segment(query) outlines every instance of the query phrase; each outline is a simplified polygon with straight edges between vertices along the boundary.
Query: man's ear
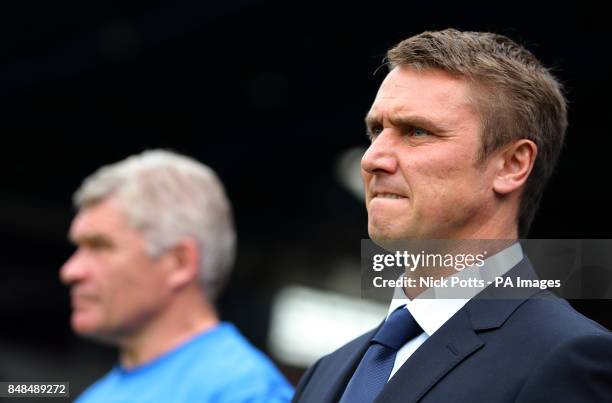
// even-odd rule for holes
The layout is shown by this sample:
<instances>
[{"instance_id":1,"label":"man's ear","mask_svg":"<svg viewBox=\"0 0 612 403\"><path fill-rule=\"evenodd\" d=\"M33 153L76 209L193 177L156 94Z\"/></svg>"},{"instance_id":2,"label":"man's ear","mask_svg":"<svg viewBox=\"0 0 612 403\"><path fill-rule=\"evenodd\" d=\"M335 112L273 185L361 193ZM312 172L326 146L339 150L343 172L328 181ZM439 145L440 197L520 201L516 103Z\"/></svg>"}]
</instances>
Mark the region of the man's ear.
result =
<instances>
[{"instance_id":1,"label":"man's ear","mask_svg":"<svg viewBox=\"0 0 612 403\"><path fill-rule=\"evenodd\" d=\"M180 288L192 282L199 277L200 253L197 242L192 238L184 238L173 247L166 252L167 266L169 273L168 279L170 286L174 289Z\"/></svg>"},{"instance_id":2,"label":"man's ear","mask_svg":"<svg viewBox=\"0 0 612 403\"><path fill-rule=\"evenodd\" d=\"M526 139L520 139L503 148L501 152L498 156L498 162L497 169L493 184L493 190L500 195L506 195L520 188L526 181L534 165L537 153L537 146L533 141Z\"/></svg>"}]
</instances>

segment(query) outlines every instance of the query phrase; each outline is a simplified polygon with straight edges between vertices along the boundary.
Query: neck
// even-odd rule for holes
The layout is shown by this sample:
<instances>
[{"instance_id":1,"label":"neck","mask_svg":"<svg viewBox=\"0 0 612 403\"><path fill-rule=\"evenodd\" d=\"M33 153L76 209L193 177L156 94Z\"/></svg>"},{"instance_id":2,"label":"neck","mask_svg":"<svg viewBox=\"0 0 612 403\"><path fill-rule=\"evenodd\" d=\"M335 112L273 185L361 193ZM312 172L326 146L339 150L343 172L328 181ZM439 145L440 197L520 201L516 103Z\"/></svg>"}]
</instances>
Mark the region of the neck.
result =
<instances>
[{"instance_id":1,"label":"neck","mask_svg":"<svg viewBox=\"0 0 612 403\"><path fill-rule=\"evenodd\" d=\"M446 241L431 241L428 253L437 254L444 256L449 254L455 256L479 255L488 258L505 249L515 243L518 237L517 229L511 225L500 225L503 223L498 222L494 225L476 229L471 232L464 232L459 236L455 236ZM458 270L452 267L425 266L421 266L411 271L407 266L405 273L406 277L414 280L415 287L404 288L405 295L411 300L417 297L429 288L419 286L421 278L427 278L432 277L437 280L458 274Z\"/></svg>"},{"instance_id":2,"label":"neck","mask_svg":"<svg viewBox=\"0 0 612 403\"><path fill-rule=\"evenodd\" d=\"M125 368L132 368L148 362L179 346L195 336L218 325L219 320L213 306L200 294L176 297L163 312L136 332L122 338L119 342L120 351L119 358L121 365Z\"/></svg>"}]
</instances>

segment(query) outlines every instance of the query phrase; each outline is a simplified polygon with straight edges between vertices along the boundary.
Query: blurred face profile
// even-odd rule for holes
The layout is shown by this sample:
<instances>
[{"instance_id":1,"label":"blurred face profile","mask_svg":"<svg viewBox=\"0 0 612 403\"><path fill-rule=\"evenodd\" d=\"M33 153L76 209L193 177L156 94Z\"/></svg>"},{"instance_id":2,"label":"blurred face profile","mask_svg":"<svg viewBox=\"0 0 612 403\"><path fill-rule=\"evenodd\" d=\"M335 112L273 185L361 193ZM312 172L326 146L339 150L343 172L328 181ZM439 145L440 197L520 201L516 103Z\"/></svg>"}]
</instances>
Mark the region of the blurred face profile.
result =
<instances>
[{"instance_id":1,"label":"blurred face profile","mask_svg":"<svg viewBox=\"0 0 612 403\"><path fill-rule=\"evenodd\" d=\"M60 270L60 277L63 282L71 287L71 300L72 306L71 325L75 332L81 335L109 341L115 341L142 329L161 312L167 297L164 279L165 275L161 260L149 257L145 250L145 239L141 233L130 226L118 202L111 198L80 211L74 219L70 229L69 238L76 244L77 249Z\"/></svg>"},{"instance_id":2,"label":"blurred face profile","mask_svg":"<svg viewBox=\"0 0 612 403\"><path fill-rule=\"evenodd\" d=\"M469 99L469 87L465 81L438 70L417 71L407 66L398 66L387 75L366 118L371 144L362 159L361 167L365 188L365 199L368 212L368 230L372 240L403 239L444 239L473 238L488 220L489 207L493 196L491 163L477 164L477 154L480 147L480 119Z\"/></svg>"}]
</instances>

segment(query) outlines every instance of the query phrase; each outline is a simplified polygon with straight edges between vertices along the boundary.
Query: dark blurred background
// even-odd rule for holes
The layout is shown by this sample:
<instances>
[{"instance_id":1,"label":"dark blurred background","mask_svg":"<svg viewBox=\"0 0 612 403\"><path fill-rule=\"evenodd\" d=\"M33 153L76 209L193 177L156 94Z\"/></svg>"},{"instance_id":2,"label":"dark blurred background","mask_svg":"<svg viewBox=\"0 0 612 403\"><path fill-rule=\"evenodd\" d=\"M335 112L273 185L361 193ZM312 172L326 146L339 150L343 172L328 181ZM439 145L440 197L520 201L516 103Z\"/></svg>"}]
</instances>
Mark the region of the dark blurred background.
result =
<instances>
[{"instance_id":1,"label":"dark blurred background","mask_svg":"<svg viewBox=\"0 0 612 403\"><path fill-rule=\"evenodd\" d=\"M528 47L565 83L570 103L570 124L565 150L529 237L534 238L611 238L609 175L610 128L605 122L611 92L608 14L584 2L550 6L511 2L474 6L459 2L371 3L363 6L328 2L300 4L245 1L206 2L193 0L116 2L93 0L86 2L18 2L0 12L0 155L0 269L3 275L0 285L0 377L4 380L69 380L74 395L113 365L115 351L76 338L70 331L68 291L58 282L57 272L72 250L65 237L72 215L71 196L82 180L100 166L149 148L165 147L193 156L214 168L223 180L234 206L239 239L239 257L232 281L218 304L223 317L236 323L257 346L269 352L271 319L278 293L289 285L359 298L359 239L367 237L365 208L340 179L356 152L367 144L362 120L387 70L377 70L387 49L400 40L424 30L447 28L492 31L505 34ZM612 328L610 301L572 301L576 309ZM309 359L285 361L271 353L294 383Z\"/></svg>"}]
</instances>

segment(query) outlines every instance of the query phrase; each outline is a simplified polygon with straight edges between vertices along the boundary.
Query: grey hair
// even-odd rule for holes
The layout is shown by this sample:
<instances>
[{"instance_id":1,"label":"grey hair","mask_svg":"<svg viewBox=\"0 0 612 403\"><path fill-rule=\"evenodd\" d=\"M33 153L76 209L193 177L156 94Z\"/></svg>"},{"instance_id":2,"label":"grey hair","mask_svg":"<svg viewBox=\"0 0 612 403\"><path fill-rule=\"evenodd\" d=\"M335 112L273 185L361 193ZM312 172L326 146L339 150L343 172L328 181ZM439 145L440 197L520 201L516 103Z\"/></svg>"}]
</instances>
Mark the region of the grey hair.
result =
<instances>
[{"instance_id":1,"label":"grey hair","mask_svg":"<svg viewBox=\"0 0 612 403\"><path fill-rule=\"evenodd\" d=\"M191 158L167 150L150 150L100 168L86 179L72 197L75 205L80 210L110 197L116 198L121 204L130 224L136 229L141 231L147 241L147 251L152 257L159 256L185 237L191 237L197 242L200 252L200 279L207 296L212 300L216 298L230 274L235 258L236 238L231 207L222 184L213 170L207 166Z\"/></svg>"}]
</instances>

